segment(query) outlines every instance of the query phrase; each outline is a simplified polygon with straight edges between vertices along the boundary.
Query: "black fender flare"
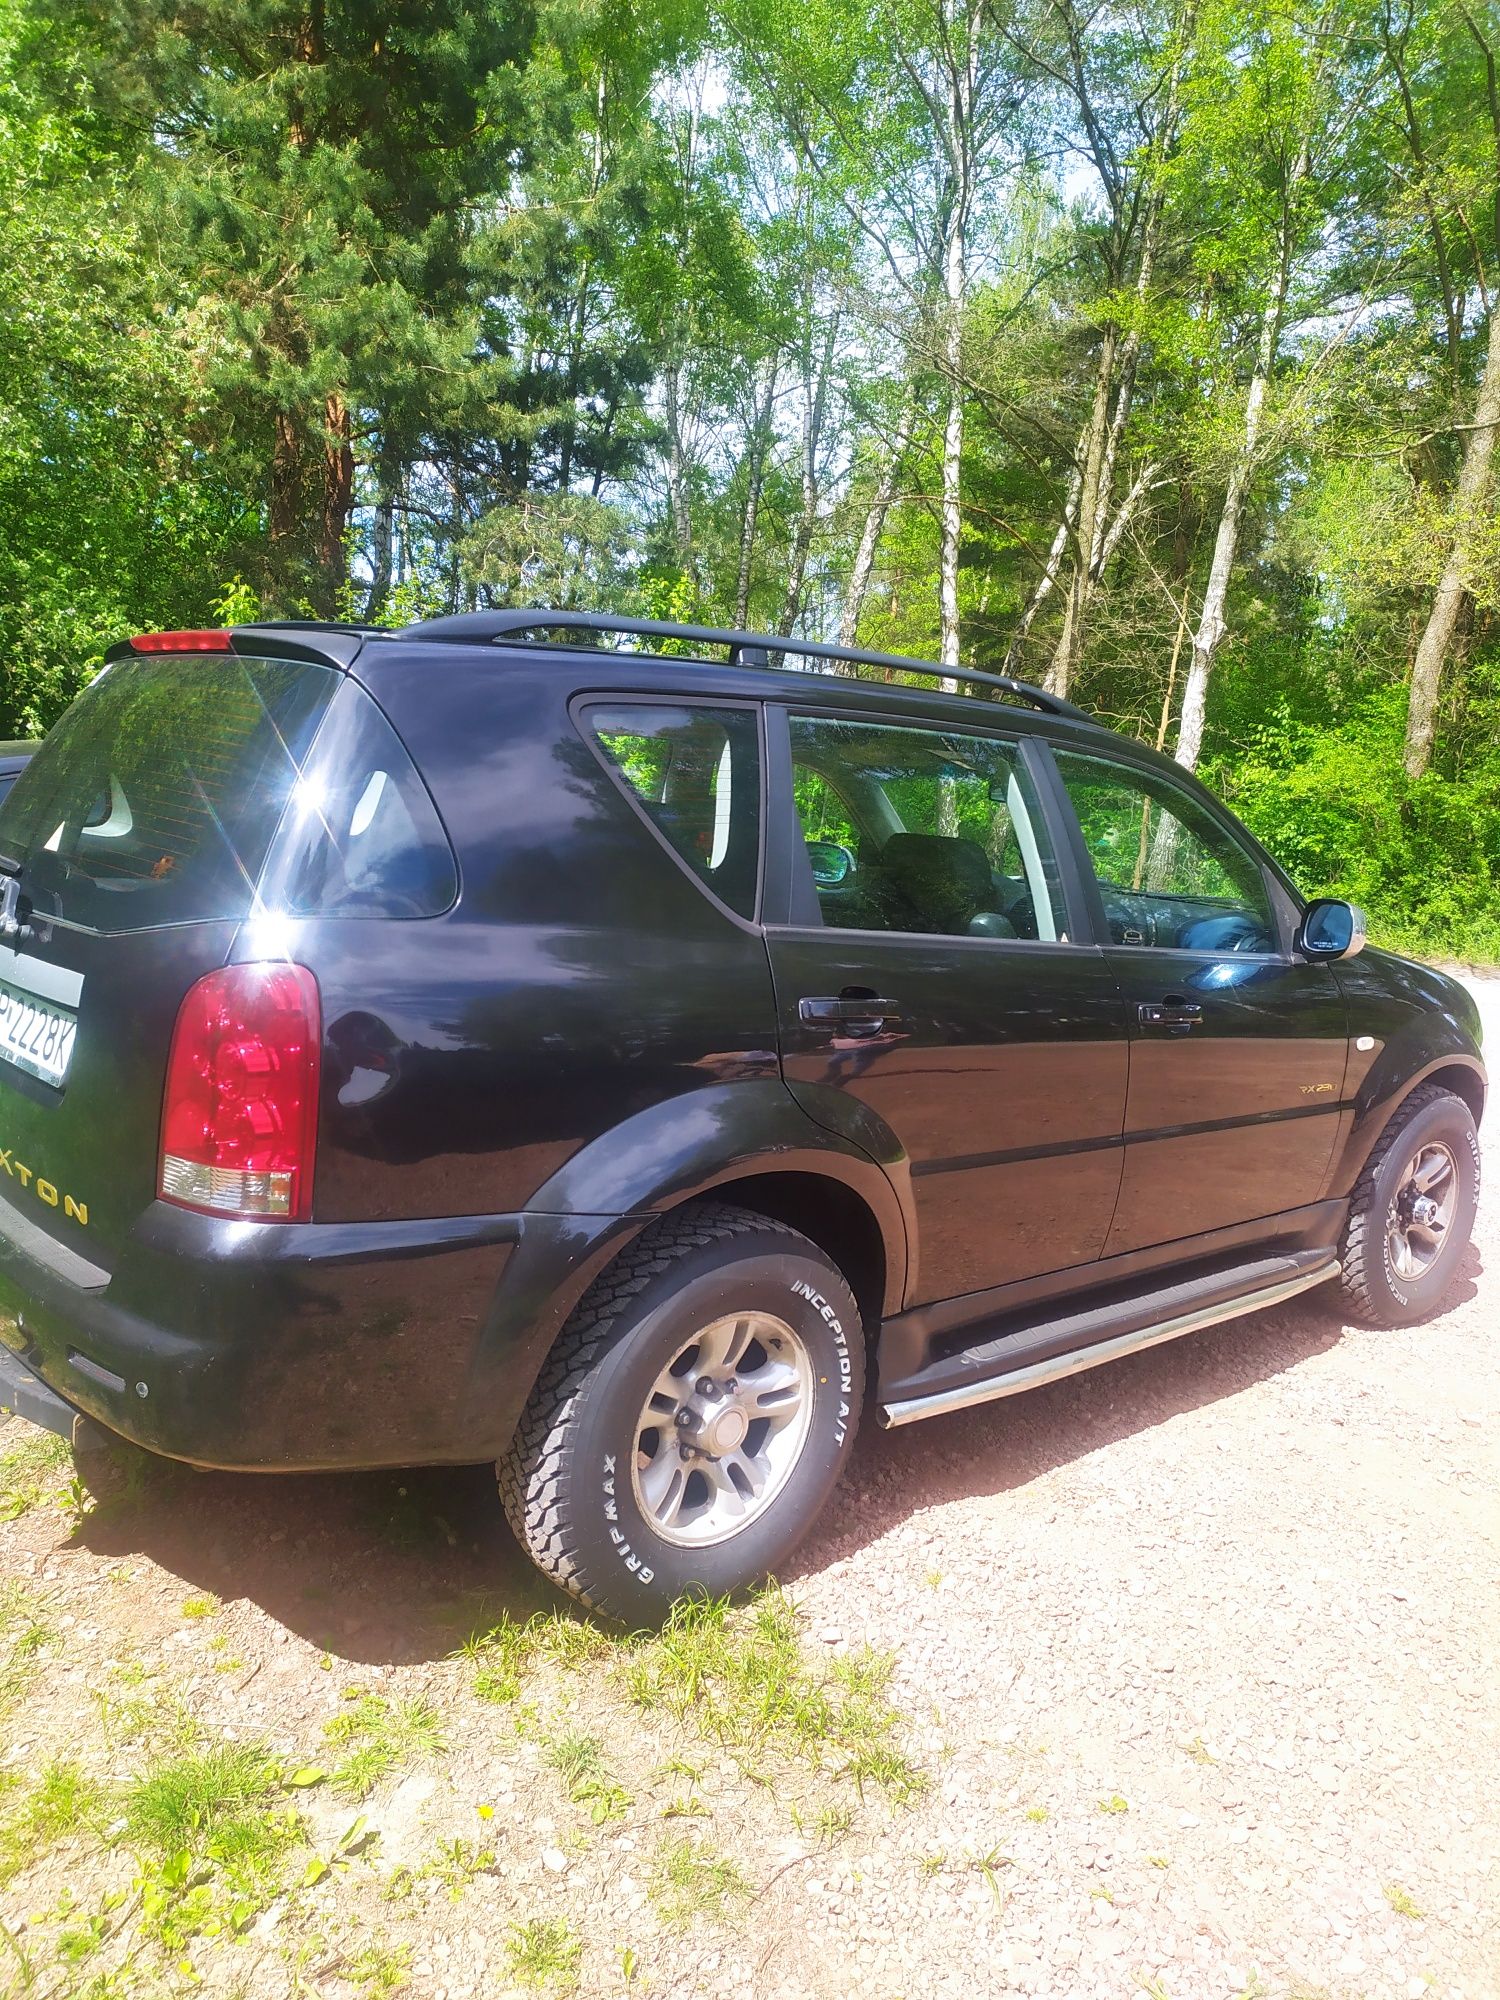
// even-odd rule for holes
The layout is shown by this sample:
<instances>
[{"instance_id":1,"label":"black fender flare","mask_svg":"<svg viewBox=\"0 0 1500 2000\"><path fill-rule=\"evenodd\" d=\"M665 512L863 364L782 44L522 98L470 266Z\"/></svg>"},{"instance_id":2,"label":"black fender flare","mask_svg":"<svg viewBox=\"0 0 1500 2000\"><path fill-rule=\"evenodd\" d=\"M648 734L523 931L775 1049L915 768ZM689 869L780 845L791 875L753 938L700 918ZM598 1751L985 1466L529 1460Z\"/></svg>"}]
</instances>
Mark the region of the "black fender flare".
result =
<instances>
[{"instance_id":1,"label":"black fender flare","mask_svg":"<svg viewBox=\"0 0 1500 2000\"><path fill-rule=\"evenodd\" d=\"M1473 1051L1441 1032L1443 1023L1426 1020L1414 1023L1385 1044L1358 1085L1338 1143L1328 1185L1329 1194L1347 1199L1389 1120L1414 1090L1442 1073L1462 1072L1470 1087L1459 1091L1470 1103L1477 1121L1487 1093L1486 1067Z\"/></svg>"},{"instance_id":2,"label":"black fender flare","mask_svg":"<svg viewBox=\"0 0 1500 2000\"><path fill-rule=\"evenodd\" d=\"M777 1076L715 1084L658 1102L583 1147L537 1191L519 1217L518 1240L498 1281L475 1348L468 1388L475 1414L475 1456L492 1456L507 1445L547 1354L576 1304L596 1277L656 1216L715 1192L732 1201L735 1182L768 1173L805 1173L837 1182L865 1201L881 1233L886 1263L885 1311L898 1311L906 1295L913 1222L909 1167L891 1137L888 1158L879 1161L853 1138L809 1117Z\"/></svg>"}]
</instances>

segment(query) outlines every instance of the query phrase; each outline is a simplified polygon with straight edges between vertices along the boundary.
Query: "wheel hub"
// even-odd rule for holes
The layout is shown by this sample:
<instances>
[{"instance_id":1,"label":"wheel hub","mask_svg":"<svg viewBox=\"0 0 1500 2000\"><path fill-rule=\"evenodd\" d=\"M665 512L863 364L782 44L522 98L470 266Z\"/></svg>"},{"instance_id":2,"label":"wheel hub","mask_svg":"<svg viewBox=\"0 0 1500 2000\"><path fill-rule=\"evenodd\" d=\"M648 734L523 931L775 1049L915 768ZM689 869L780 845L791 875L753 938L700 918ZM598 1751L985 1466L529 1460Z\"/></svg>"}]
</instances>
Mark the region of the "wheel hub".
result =
<instances>
[{"instance_id":1,"label":"wheel hub","mask_svg":"<svg viewBox=\"0 0 1500 2000\"><path fill-rule=\"evenodd\" d=\"M639 1419L632 1470L634 1495L645 1519L664 1540L685 1546L709 1546L725 1540L759 1517L781 1492L799 1460L808 1435L814 1399L814 1371L802 1339L784 1320L760 1311L727 1315L709 1324L683 1343L656 1381Z\"/></svg>"},{"instance_id":2,"label":"wheel hub","mask_svg":"<svg viewBox=\"0 0 1500 2000\"><path fill-rule=\"evenodd\" d=\"M1458 1171L1454 1156L1445 1144L1434 1141L1422 1146L1406 1165L1392 1201L1387 1222L1387 1261L1394 1277L1410 1282L1423 1278L1432 1270L1445 1247L1458 1204Z\"/></svg>"}]
</instances>

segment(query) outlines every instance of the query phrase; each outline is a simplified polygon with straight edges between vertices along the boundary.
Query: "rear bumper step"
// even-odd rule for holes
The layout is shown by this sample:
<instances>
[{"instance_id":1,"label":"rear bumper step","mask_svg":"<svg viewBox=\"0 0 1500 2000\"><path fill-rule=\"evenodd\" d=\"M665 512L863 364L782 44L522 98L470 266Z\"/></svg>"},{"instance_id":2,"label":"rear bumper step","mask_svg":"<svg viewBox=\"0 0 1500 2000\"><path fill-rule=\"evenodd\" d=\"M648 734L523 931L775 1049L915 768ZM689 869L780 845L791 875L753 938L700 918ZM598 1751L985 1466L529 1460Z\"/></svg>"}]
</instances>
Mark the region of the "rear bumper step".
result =
<instances>
[{"instance_id":1,"label":"rear bumper step","mask_svg":"<svg viewBox=\"0 0 1500 2000\"><path fill-rule=\"evenodd\" d=\"M0 1344L0 1417L14 1416L65 1438L77 1452L108 1448L112 1438L105 1428L74 1408L31 1371L11 1350Z\"/></svg>"},{"instance_id":2,"label":"rear bumper step","mask_svg":"<svg viewBox=\"0 0 1500 2000\"><path fill-rule=\"evenodd\" d=\"M1029 1390L1209 1326L1279 1303L1339 1276L1340 1264L1332 1250L1314 1250L1278 1257L1154 1294L1139 1295L1054 1322L1012 1331L933 1364L894 1387L897 1392L879 1408L879 1421L888 1428ZM1064 1326L1077 1337L1061 1352L1034 1353L1038 1345L1053 1347Z\"/></svg>"}]
</instances>

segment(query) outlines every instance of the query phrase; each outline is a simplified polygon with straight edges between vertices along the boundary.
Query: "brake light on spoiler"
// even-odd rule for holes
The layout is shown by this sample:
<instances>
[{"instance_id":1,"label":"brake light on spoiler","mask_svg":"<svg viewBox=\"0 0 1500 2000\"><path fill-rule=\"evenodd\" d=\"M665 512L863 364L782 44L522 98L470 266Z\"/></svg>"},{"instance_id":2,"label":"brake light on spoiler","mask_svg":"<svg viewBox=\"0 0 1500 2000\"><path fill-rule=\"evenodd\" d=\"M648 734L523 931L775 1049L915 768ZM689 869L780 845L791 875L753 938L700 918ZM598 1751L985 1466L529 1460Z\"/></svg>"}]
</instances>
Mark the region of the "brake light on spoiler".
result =
<instances>
[{"instance_id":1,"label":"brake light on spoiler","mask_svg":"<svg viewBox=\"0 0 1500 2000\"><path fill-rule=\"evenodd\" d=\"M174 1029L164 1094L158 1186L161 1199L195 1210L232 1218L295 1221L310 1217L320 1074L321 1014L317 983L308 968L279 961L229 966L199 979L184 998Z\"/></svg>"},{"instance_id":2,"label":"brake light on spoiler","mask_svg":"<svg viewBox=\"0 0 1500 2000\"><path fill-rule=\"evenodd\" d=\"M226 652L231 651L231 633L224 629L207 629L203 630L173 630L136 635L129 640L130 648L137 653L175 653L209 651Z\"/></svg>"}]
</instances>

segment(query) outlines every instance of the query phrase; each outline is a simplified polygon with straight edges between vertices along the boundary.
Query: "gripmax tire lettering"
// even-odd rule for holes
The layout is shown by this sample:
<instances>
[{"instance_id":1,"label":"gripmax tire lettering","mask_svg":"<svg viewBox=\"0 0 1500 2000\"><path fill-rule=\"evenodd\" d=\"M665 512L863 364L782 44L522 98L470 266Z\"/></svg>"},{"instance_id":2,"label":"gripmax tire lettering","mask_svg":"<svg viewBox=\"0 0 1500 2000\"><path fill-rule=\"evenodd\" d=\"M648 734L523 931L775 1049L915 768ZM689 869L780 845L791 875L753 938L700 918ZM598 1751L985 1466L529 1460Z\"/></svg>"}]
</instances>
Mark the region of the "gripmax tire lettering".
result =
<instances>
[{"instance_id":1,"label":"gripmax tire lettering","mask_svg":"<svg viewBox=\"0 0 1500 2000\"><path fill-rule=\"evenodd\" d=\"M1391 1327L1414 1324L1437 1310L1455 1277L1472 1232L1480 1189L1480 1149L1472 1112L1464 1100L1439 1085L1421 1085L1398 1107L1376 1144L1355 1186L1341 1250L1341 1287L1354 1315L1369 1325ZM1447 1144L1459 1166L1459 1201L1444 1249L1430 1271L1416 1280L1400 1277L1391 1266L1386 1220L1404 1168L1420 1145L1435 1141Z\"/></svg>"},{"instance_id":2,"label":"gripmax tire lettering","mask_svg":"<svg viewBox=\"0 0 1500 2000\"><path fill-rule=\"evenodd\" d=\"M602 1273L576 1308L543 1367L510 1449L496 1466L500 1492L513 1532L543 1572L590 1608L630 1624L658 1618L683 1594L731 1592L776 1570L805 1533L840 1475L856 1431L864 1387L865 1345L859 1310L845 1278L821 1249L787 1225L723 1204L701 1204L677 1211L653 1224ZM801 1450L775 1499L742 1530L709 1547L687 1547L664 1539L637 1503L632 1473L641 1413L659 1372L694 1331L729 1312L770 1312L793 1329L813 1364L812 1411Z\"/></svg>"}]
</instances>

